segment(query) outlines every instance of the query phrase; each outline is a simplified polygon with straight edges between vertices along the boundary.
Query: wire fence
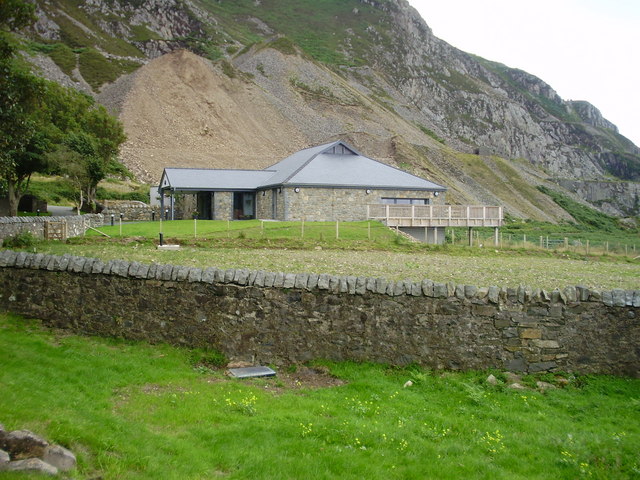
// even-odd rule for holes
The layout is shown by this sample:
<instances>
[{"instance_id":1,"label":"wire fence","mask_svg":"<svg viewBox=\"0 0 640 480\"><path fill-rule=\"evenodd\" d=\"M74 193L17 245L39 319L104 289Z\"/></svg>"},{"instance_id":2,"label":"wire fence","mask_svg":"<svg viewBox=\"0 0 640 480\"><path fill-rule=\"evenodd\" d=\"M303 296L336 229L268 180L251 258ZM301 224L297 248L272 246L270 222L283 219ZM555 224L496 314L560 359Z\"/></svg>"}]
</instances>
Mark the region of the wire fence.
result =
<instances>
[{"instance_id":1,"label":"wire fence","mask_svg":"<svg viewBox=\"0 0 640 480\"><path fill-rule=\"evenodd\" d=\"M282 222L266 220L240 221L222 221L195 220L187 221L143 222L132 224L120 224L104 230L115 236L139 236L156 237L162 232L165 238L192 238L201 240L231 238L298 239L325 242L345 240L379 242L401 241L412 238L395 228L389 228L379 222L374 221L352 222ZM640 256L640 239L632 238L628 239L596 240L576 236L542 235L506 233L490 229L446 228L444 242L451 245L492 248L563 251L589 255L609 254L614 255L623 255L633 258Z\"/></svg>"},{"instance_id":2,"label":"wire fence","mask_svg":"<svg viewBox=\"0 0 640 480\"><path fill-rule=\"evenodd\" d=\"M634 258L640 255L640 239L637 243L634 239L625 240L596 240L571 236L561 236L505 233L499 232L497 238L494 232L489 233L475 230L470 231L472 236L470 241L468 231L458 231L451 229L446 232L446 243L457 245L466 245L478 247L519 248L529 250L536 249L543 250L564 251L589 255L608 254L629 256Z\"/></svg>"}]
</instances>

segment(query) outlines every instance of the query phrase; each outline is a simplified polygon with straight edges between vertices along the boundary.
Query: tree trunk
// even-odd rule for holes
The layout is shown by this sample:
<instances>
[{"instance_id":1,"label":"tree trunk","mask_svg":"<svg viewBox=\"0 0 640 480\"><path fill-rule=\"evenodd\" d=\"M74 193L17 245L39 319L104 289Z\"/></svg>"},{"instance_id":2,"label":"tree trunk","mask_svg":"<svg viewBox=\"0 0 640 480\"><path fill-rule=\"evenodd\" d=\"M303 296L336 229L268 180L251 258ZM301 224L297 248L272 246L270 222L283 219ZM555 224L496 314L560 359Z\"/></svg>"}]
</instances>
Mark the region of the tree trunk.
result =
<instances>
[{"instance_id":1,"label":"tree trunk","mask_svg":"<svg viewBox=\"0 0 640 480\"><path fill-rule=\"evenodd\" d=\"M97 186L91 185L87 187L87 203L89 207L90 213L95 213L95 206L96 198Z\"/></svg>"},{"instance_id":2,"label":"tree trunk","mask_svg":"<svg viewBox=\"0 0 640 480\"><path fill-rule=\"evenodd\" d=\"M17 216L18 210L18 206L22 195L18 186L16 182L7 178L7 184L9 207L9 216L13 217Z\"/></svg>"}]
</instances>

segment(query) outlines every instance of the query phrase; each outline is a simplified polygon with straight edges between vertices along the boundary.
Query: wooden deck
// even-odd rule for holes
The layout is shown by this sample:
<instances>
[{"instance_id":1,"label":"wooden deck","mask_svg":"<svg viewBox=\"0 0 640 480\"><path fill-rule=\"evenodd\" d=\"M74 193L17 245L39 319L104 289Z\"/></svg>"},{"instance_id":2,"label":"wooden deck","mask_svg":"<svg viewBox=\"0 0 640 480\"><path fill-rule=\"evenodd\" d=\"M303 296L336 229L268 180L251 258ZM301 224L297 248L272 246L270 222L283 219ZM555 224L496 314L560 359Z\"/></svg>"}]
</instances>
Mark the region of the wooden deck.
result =
<instances>
[{"instance_id":1,"label":"wooden deck","mask_svg":"<svg viewBox=\"0 0 640 480\"><path fill-rule=\"evenodd\" d=\"M391 227L500 227L503 223L503 206L435 205L396 205L372 204L367 206L367 215L369 219L378 220Z\"/></svg>"}]
</instances>

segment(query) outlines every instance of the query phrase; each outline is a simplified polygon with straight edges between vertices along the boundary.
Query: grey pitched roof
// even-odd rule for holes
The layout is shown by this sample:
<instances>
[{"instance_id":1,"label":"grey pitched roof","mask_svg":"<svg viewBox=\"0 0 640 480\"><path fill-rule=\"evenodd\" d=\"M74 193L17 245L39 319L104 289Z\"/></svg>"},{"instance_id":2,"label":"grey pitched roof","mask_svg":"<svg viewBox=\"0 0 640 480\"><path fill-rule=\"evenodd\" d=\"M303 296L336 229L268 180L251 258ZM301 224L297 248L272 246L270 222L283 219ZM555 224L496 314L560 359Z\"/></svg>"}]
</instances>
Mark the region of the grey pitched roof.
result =
<instances>
[{"instance_id":1,"label":"grey pitched roof","mask_svg":"<svg viewBox=\"0 0 640 480\"><path fill-rule=\"evenodd\" d=\"M358 187L439 190L445 190L447 188L364 156L340 140L331 143L302 150L268 168L277 172L268 181L270 185L327 186ZM350 153L328 153L337 145L343 146Z\"/></svg>"},{"instance_id":2,"label":"grey pitched roof","mask_svg":"<svg viewBox=\"0 0 640 480\"><path fill-rule=\"evenodd\" d=\"M254 190L258 188L275 173L267 170L240 170L173 168L165 168L162 178L160 188L170 187L177 190L192 190L196 191L213 190Z\"/></svg>"},{"instance_id":3,"label":"grey pitched roof","mask_svg":"<svg viewBox=\"0 0 640 480\"><path fill-rule=\"evenodd\" d=\"M301 150L264 170L183 169L177 168L166 168L159 189L168 188L185 191L190 190L196 191L213 190L253 190L283 185L337 187L349 187L395 189L433 190L443 191L447 188L364 156L341 140L326 144Z\"/></svg>"}]
</instances>

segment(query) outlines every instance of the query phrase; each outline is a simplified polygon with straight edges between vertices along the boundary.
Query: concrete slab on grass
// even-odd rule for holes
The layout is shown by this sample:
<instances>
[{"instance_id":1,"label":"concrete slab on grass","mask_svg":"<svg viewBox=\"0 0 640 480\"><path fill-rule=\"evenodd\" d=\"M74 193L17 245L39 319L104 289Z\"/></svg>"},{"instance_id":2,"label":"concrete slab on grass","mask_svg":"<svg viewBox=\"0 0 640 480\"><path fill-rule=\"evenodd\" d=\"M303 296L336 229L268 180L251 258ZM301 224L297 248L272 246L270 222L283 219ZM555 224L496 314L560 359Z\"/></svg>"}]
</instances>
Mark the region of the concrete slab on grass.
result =
<instances>
[{"instance_id":1,"label":"concrete slab on grass","mask_svg":"<svg viewBox=\"0 0 640 480\"><path fill-rule=\"evenodd\" d=\"M256 367L235 368L229 369L231 376L238 378L247 378L270 377L275 376L276 372L272 369L268 367L264 366L254 366Z\"/></svg>"},{"instance_id":2,"label":"concrete slab on grass","mask_svg":"<svg viewBox=\"0 0 640 480\"><path fill-rule=\"evenodd\" d=\"M180 249L180 245L158 245L157 248L159 250L178 250Z\"/></svg>"}]
</instances>

